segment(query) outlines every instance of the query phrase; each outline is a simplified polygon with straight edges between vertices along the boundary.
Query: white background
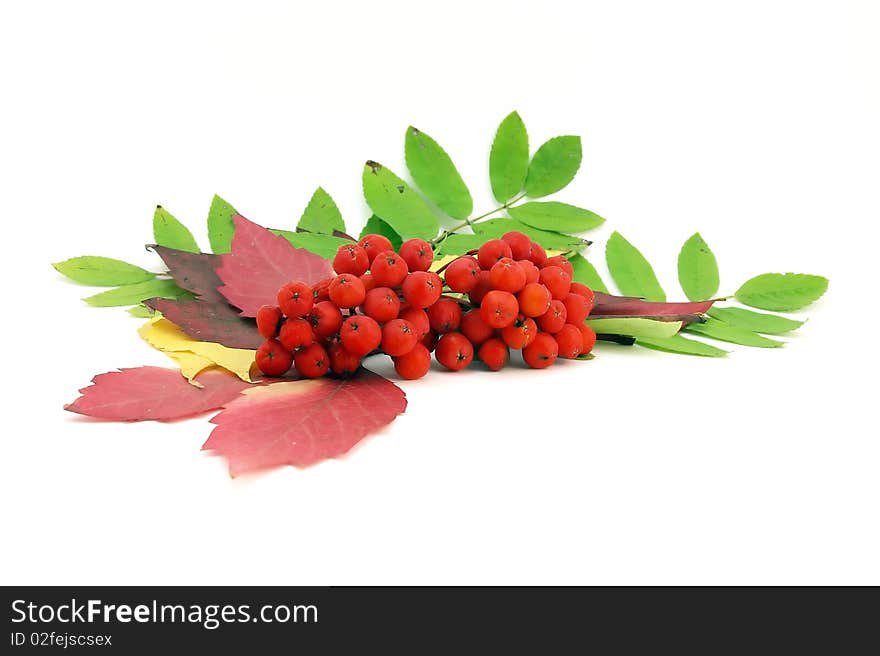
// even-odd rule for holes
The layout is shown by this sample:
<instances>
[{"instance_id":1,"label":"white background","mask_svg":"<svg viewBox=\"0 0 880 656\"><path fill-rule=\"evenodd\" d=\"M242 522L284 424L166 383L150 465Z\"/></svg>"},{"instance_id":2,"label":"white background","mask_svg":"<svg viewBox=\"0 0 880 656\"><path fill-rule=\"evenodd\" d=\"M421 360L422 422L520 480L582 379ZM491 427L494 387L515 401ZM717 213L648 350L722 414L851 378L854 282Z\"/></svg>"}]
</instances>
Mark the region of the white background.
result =
<instances>
[{"instance_id":1,"label":"white background","mask_svg":"<svg viewBox=\"0 0 880 656\"><path fill-rule=\"evenodd\" d=\"M872 2L372 2L354 3L143 3L83 2L3 3L0 24L4 308L0 580L8 584L362 584L366 583L835 584L880 583L878 511L877 351L878 135L878 9ZM144 251L156 202L189 224L207 248L204 218L215 191L257 223L291 228L317 184L331 192L354 231L368 215L360 194L360 167L370 157L401 171L404 129L410 122L439 140L456 161L481 210L491 207L486 156L497 122L515 107L530 129L532 147L557 134L582 134L585 161L574 183L557 196L607 216L591 258L601 265L603 239L616 228L642 249L676 298L675 257L682 241L699 229L719 258L724 293L758 272L799 271L830 276L831 289L785 348L773 351L737 348L728 359L698 359L609 346L594 360L541 371L441 373L405 385L408 413L341 460L230 481L223 460L199 452L211 426L203 419L167 425L94 423L61 411L94 374L121 366L172 365L137 337L138 322L119 310L88 309L79 299L93 291L65 281L48 264L78 254L103 254L158 268L156 257Z\"/></svg>"}]
</instances>

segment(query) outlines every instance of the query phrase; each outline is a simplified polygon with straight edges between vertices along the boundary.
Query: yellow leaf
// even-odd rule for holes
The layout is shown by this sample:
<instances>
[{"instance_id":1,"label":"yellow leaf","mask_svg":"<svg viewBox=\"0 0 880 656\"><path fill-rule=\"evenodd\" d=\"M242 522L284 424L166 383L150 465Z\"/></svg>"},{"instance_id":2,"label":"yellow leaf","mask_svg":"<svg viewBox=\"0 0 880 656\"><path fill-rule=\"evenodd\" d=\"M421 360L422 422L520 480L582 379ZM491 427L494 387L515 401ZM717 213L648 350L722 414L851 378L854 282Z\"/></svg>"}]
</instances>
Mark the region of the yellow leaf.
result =
<instances>
[{"instance_id":1,"label":"yellow leaf","mask_svg":"<svg viewBox=\"0 0 880 656\"><path fill-rule=\"evenodd\" d=\"M195 340L184 333L176 325L164 318L156 317L142 326L139 330L140 336L155 348L164 352L178 362L184 376L191 380L198 373L207 367L215 365L228 370L247 382L253 382L250 376L250 370L253 363L255 354L254 350L229 348L216 343Z\"/></svg>"}]
</instances>

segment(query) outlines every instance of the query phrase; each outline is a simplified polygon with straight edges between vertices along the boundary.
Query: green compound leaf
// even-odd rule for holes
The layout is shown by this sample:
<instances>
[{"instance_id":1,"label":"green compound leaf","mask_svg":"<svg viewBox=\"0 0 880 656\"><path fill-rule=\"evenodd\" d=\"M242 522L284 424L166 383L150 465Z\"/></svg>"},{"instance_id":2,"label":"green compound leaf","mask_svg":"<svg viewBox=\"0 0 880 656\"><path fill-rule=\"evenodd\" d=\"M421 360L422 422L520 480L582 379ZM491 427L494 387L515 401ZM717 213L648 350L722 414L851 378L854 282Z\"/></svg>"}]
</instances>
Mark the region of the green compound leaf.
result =
<instances>
[{"instance_id":1,"label":"green compound leaf","mask_svg":"<svg viewBox=\"0 0 880 656\"><path fill-rule=\"evenodd\" d=\"M394 250L398 251L403 242L399 234L385 221L374 214L370 216L360 234L360 238L368 234L379 234L384 236L389 239Z\"/></svg>"},{"instance_id":2,"label":"green compound leaf","mask_svg":"<svg viewBox=\"0 0 880 656\"><path fill-rule=\"evenodd\" d=\"M313 194L300 219L297 227L313 233L332 235L334 230L345 232L345 226L343 218L336 204L330 195L319 186Z\"/></svg>"},{"instance_id":3,"label":"green compound leaf","mask_svg":"<svg viewBox=\"0 0 880 656\"><path fill-rule=\"evenodd\" d=\"M636 344L653 350L688 355L708 357L725 357L729 352L713 346L696 340L686 338L680 335L675 336L664 338L636 338Z\"/></svg>"},{"instance_id":4,"label":"green compound leaf","mask_svg":"<svg viewBox=\"0 0 880 656\"><path fill-rule=\"evenodd\" d=\"M525 182L529 167L529 156L528 135L524 124L518 113L514 111L505 118L498 127L491 149L489 161L490 179L493 195L499 203L505 203L521 191Z\"/></svg>"},{"instance_id":5,"label":"green compound leaf","mask_svg":"<svg viewBox=\"0 0 880 656\"><path fill-rule=\"evenodd\" d=\"M450 216L461 220L465 219L471 214L473 207L471 194L446 151L430 136L411 126L406 130L405 143L405 157L407 166L417 186L437 207Z\"/></svg>"},{"instance_id":6,"label":"green compound leaf","mask_svg":"<svg viewBox=\"0 0 880 656\"><path fill-rule=\"evenodd\" d=\"M742 285L736 293L736 298L744 304L761 309L773 311L792 311L797 310L816 301L825 293L829 282L827 278L815 275L788 273L784 274L774 273L767 273L752 278Z\"/></svg>"},{"instance_id":7,"label":"green compound leaf","mask_svg":"<svg viewBox=\"0 0 880 656\"><path fill-rule=\"evenodd\" d=\"M497 218L475 224L474 228L476 233L484 236L484 241L488 239L499 238L508 231L521 231L546 249L559 250L570 250L583 248L586 244L583 240L578 237L538 229L511 218Z\"/></svg>"},{"instance_id":8,"label":"green compound leaf","mask_svg":"<svg viewBox=\"0 0 880 656\"><path fill-rule=\"evenodd\" d=\"M641 297L650 301L666 301L666 296L651 266L637 248L616 231L609 237L606 247L606 259L609 270L615 283L623 295Z\"/></svg>"},{"instance_id":9,"label":"green compound leaf","mask_svg":"<svg viewBox=\"0 0 880 656\"><path fill-rule=\"evenodd\" d=\"M784 342L768 338L753 332L732 326L716 319L709 318L705 323L696 323L688 325L684 330L688 332L723 341L748 346L766 348L777 348L783 346Z\"/></svg>"},{"instance_id":10,"label":"green compound leaf","mask_svg":"<svg viewBox=\"0 0 880 656\"><path fill-rule=\"evenodd\" d=\"M131 284L152 279L156 274L131 264L116 259L98 256L79 256L52 265L58 272L79 283L92 286L111 286Z\"/></svg>"},{"instance_id":11,"label":"green compound leaf","mask_svg":"<svg viewBox=\"0 0 880 656\"><path fill-rule=\"evenodd\" d=\"M722 308L713 306L708 312L710 316L734 327L754 332L775 335L781 335L793 331L801 326L806 322L794 320L781 316L757 312L741 308L733 307Z\"/></svg>"},{"instance_id":12,"label":"green compound leaf","mask_svg":"<svg viewBox=\"0 0 880 656\"><path fill-rule=\"evenodd\" d=\"M461 255L480 247L488 238L483 235L461 234L451 234L439 244L436 250L436 255Z\"/></svg>"},{"instance_id":13,"label":"green compound leaf","mask_svg":"<svg viewBox=\"0 0 880 656\"><path fill-rule=\"evenodd\" d=\"M643 318L615 318L593 319L587 318L586 323L598 334L605 334L624 335L633 337L662 338L667 338L677 334L682 328L683 323L679 321L661 321Z\"/></svg>"},{"instance_id":14,"label":"green compound leaf","mask_svg":"<svg viewBox=\"0 0 880 656\"><path fill-rule=\"evenodd\" d=\"M717 292L720 284L717 262L714 255L699 233L695 233L684 244L678 256L678 273L680 284L688 299L692 301L699 301L711 299Z\"/></svg>"},{"instance_id":15,"label":"green compound leaf","mask_svg":"<svg viewBox=\"0 0 880 656\"><path fill-rule=\"evenodd\" d=\"M122 286L82 299L88 304L94 307L111 307L131 305L137 304L144 300L155 297L164 298L178 298L191 295L177 286L172 279L155 279L133 284Z\"/></svg>"},{"instance_id":16,"label":"green compound leaf","mask_svg":"<svg viewBox=\"0 0 880 656\"><path fill-rule=\"evenodd\" d=\"M384 166L374 161L368 161L364 168L362 178L363 190L366 201L371 210L385 221L404 239L419 238L430 240L437 235L439 224L437 218L428 206L405 182Z\"/></svg>"},{"instance_id":17,"label":"green compound leaf","mask_svg":"<svg viewBox=\"0 0 880 656\"><path fill-rule=\"evenodd\" d=\"M579 254L575 254L568 258L572 265L573 269L573 280L584 284L594 291L599 291L608 294L608 288L602 280L594 266L585 258Z\"/></svg>"},{"instance_id":18,"label":"green compound leaf","mask_svg":"<svg viewBox=\"0 0 880 656\"><path fill-rule=\"evenodd\" d=\"M572 233L578 233L594 229L604 223L605 219L591 211L561 202L550 201L548 202L531 202L508 208L510 216L528 225L545 230Z\"/></svg>"},{"instance_id":19,"label":"green compound leaf","mask_svg":"<svg viewBox=\"0 0 880 656\"><path fill-rule=\"evenodd\" d=\"M233 207L219 196L215 195L211 204L207 221L209 242L214 253L230 253L234 228L233 217L238 213Z\"/></svg>"},{"instance_id":20,"label":"green compound leaf","mask_svg":"<svg viewBox=\"0 0 880 656\"><path fill-rule=\"evenodd\" d=\"M581 141L579 136L560 136L547 141L535 153L529 166L525 184L525 189L528 196L535 198L547 196L560 190L571 182L578 170L582 159Z\"/></svg>"},{"instance_id":21,"label":"green compound leaf","mask_svg":"<svg viewBox=\"0 0 880 656\"><path fill-rule=\"evenodd\" d=\"M156 244L177 250L194 253L200 252L197 242L188 228L161 206L157 206L153 218L153 233Z\"/></svg>"},{"instance_id":22,"label":"green compound leaf","mask_svg":"<svg viewBox=\"0 0 880 656\"><path fill-rule=\"evenodd\" d=\"M304 249L329 260L333 259L339 247L345 244L352 244L349 240L331 235L306 232L296 232L274 229L269 231L283 237L289 241L295 247Z\"/></svg>"}]
</instances>

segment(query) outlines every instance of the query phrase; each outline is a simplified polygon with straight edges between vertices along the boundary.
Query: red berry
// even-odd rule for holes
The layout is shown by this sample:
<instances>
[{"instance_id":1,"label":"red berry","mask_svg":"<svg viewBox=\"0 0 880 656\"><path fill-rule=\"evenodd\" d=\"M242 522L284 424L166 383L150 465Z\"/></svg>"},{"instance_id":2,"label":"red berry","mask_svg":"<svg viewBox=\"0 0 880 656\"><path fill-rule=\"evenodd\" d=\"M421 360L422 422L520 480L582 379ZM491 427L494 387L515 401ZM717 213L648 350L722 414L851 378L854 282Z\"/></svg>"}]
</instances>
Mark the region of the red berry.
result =
<instances>
[{"instance_id":1,"label":"red berry","mask_svg":"<svg viewBox=\"0 0 880 656\"><path fill-rule=\"evenodd\" d=\"M378 254L384 251L393 250L393 246L388 238L382 235L376 234L368 234L361 237L357 244L364 249L368 257L371 263Z\"/></svg>"},{"instance_id":2,"label":"red berry","mask_svg":"<svg viewBox=\"0 0 880 656\"><path fill-rule=\"evenodd\" d=\"M540 268L544 266L548 260L545 250L540 245L535 242L532 242L530 248L528 259L533 262L536 266Z\"/></svg>"},{"instance_id":3,"label":"red berry","mask_svg":"<svg viewBox=\"0 0 880 656\"><path fill-rule=\"evenodd\" d=\"M533 319L519 315L515 321L510 325L501 330L501 336L505 344L514 349L522 349L527 346L532 342L538 331L536 323Z\"/></svg>"},{"instance_id":4,"label":"red berry","mask_svg":"<svg viewBox=\"0 0 880 656\"><path fill-rule=\"evenodd\" d=\"M365 291L369 291L377 286L371 272L368 272L360 276L360 279L364 285Z\"/></svg>"},{"instance_id":5,"label":"red berry","mask_svg":"<svg viewBox=\"0 0 880 656\"><path fill-rule=\"evenodd\" d=\"M532 368L541 369L551 366L556 360L558 356L558 346L553 336L539 331L532 343L523 350L523 357L527 365Z\"/></svg>"},{"instance_id":6,"label":"red berry","mask_svg":"<svg viewBox=\"0 0 880 656\"><path fill-rule=\"evenodd\" d=\"M338 274L346 273L361 276L369 269L370 261L366 251L360 246L356 244L344 244L338 248L332 264L334 271Z\"/></svg>"},{"instance_id":7,"label":"red berry","mask_svg":"<svg viewBox=\"0 0 880 656\"><path fill-rule=\"evenodd\" d=\"M408 268L406 263L401 256L391 250L382 251L372 262L371 267L371 272L375 281L379 286L394 287L401 285L408 273Z\"/></svg>"},{"instance_id":8,"label":"red berry","mask_svg":"<svg viewBox=\"0 0 880 656\"><path fill-rule=\"evenodd\" d=\"M518 293L517 298L522 314L529 317L535 317L544 314L550 306L551 294L549 290L543 285L539 283L529 283Z\"/></svg>"},{"instance_id":9,"label":"red berry","mask_svg":"<svg viewBox=\"0 0 880 656\"><path fill-rule=\"evenodd\" d=\"M368 292L363 303L363 310L366 315L381 323L387 322L398 317L400 310L400 301L396 292L390 288L386 287L376 287Z\"/></svg>"},{"instance_id":10,"label":"red berry","mask_svg":"<svg viewBox=\"0 0 880 656\"><path fill-rule=\"evenodd\" d=\"M294 353L294 364L298 372L303 376L310 378L317 378L326 374L330 366L330 359L324 347L317 343L313 343Z\"/></svg>"},{"instance_id":11,"label":"red berry","mask_svg":"<svg viewBox=\"0 0 880 656\"><path fill-rule=\"evenodd\" d=\"M279 334L279 340L284 347L291 351L303 346L310 344L315 341L315 335L310 321L305 319L298 318L294 319L288 318L281 327Z\"/></svg>"},{"instance_id":12,"label":"red berry","mask_svg":"<svg viewBox=\"0 0 880 656\"><path fill-rule=\"evenodd\" d=\"M593 328L583 323L576 325L581 334L583 342L581 353L581 355L591 352L596 342L596 334Z\"/></svg>"},{"instance_id":13,"label":"red berry","mask_svg":"<svg viewBox=\"0 0 880 656\"><path fill-rule=\"evenodd\" d=\"M354 315L345 320L340 330L340 336L342 344L348 351L357 356L365 356L379 346L382 338L382 331L377 322L368 316Z\"/></svg>"},{"instance_id":14,"label":"red berry","mask_svg":"<svg viewBox=\"0 0 880 656\"><path fill-rule=\"evenodd\" d=\"M327 278L320 281L313 286L313 302L316 303L323 301L329 301L329 284L336 278L334 277Z\"/></svg>"},{"instance_id":15,"label":"red berry","mask_svg":"<svg viewBox=\"0 0 880 656\"><path fill-rule=\"evenodd\" d=\"M431 359L430 351L423 344L416 344L414 348L404 355L394 358L394 366L395 370L401 378L411 380L421 378L429 371Z\"/></svg>"},{"instance_id":16,"label":"red berry","mask_svg":"<svg viewBox=\"0 0 880 656\"><path fill-rule=\"evenodd\" d=\"M565 305L559 300L555 299L551 301L550 306L546 313L537 318L537 323L540 329L547 333L558 333L566 323L567 315L567 311Z\"/></svg>"},{"instance_id":17,"label":"red berry","mask_svg":"<svg viewBox=\"0 0 880 656\"><path fill-rule=\"evenodd\" d=\"M559 357L569 359L573 359L582 353L583 345L583 338L581 332L577 326L569 323L564 325L562 329L553 336L557 343Z\"/></svg>"},{"instance_id":18,"label":"red berry","mask_svg":"<svg viewBox=\"0 0 880 656\"><path fill-rule=\"evenodd\" d=\"M363 283L360 278L352 274L343 273L337 276L330 285L329 290L330 300L341 308L349 308L354 307L363 303L365 299L366 293Z\"/></svg>"},{"instance_id":19,"label":"red berry","mask_svg":"<svg viewBox=\"0 0 880 656\"><path fill-rule=\"evenodd\" d=\"M474 308L463 315L460 324L460 330L474 346L479 346L494 335L494 329L482 319L479 308Z\"/></svg>"},{"instance_id":20,"label":"red berry","mask_svg":"<svg viewBox=\"0 0 880 656\"><path fill-rule=\"evenodd\" d=\"M279 291L277 297L278 305L285 316L294 318L306 316L310 311L314 302L313 291L307 283L299 281L296 281L285 284Z\"/></svg>"},{"instance_id":21,"label":"red berry","mask_svg":"<svg viewBox=\"0 0 880 656\"><path fill-rule=\"evenodd\" d=\"M586 285L582 283L573 281L570 288L571 293L575 293L584 297L589 302L591 307L594 301L594 294L593 290Z\"/></svg>"},{"instance_id":22,"label":"red berry","mask_svg":"<svg viewBox=\"0 0 880 656\"><path fill-rule=\"evenodd\" d=\"M558 266L550 265L540 269L539 282L547 287L554 299L562 299L570 292L571 282L571 276Z\"/></svg>"},{"instance_id":23,"label":"red berry","mask_svg":"<svg viewBox=\"0 0 880 656\"><path fill-rule=\"evenodd\" d=\"M343 320L342 314L337 306L331 301L322 301L315 304L309 316L309 320L316 335L321 338L327 338L336 334L339 330L342 324Z\"/></svg>"},{"instance_id":24,"label":"red berry","mask_svg":"<svg viewBox=\"0 0 880 656\"><path fill-rule=\"evenodd\" d=\"M269 376L280 376L288 371L293 361L292 353L284 347L281 343L274 339L270 339L266 341L257 349L255 359L257 366L262 373Z\"/></svg>"},{"instance_id":25,"label":"red berry","mask_svg":"<svg viewBox=\"0 0 880 656\"><path fill-rule=\"evenodd\" d=\"M445 270L444 275L446 283L452 291L462 293L470 292L477 284L480 272L480 268L476 259L470 256L462 256L451 262Z\"/></svg>"},{"instance_id":26,"label":"red berry","mask_svg":"<svg viewBox=\"0 0 880 656\"><path fill-rule=\"evenodd\" d=\"M479 348L477 356L490 370L497 371L502 369L509 359L509 352L506 344L501 340L496 338L492 338L483 343Z\"/></svg>"},{"instance_id":27,"label":"red berry","mask_svg":"<svg viewBox=\"0 0 880 656\"><path fill-rule=\"evenodd\" d=\"M472 362L474 354L473 346L467 338L460 333L447 333L441 337L436 346L436 355L438 362L451 371L457 371L466 367Z\"/></svg>"},{"instance_id":28,"label":"red berry","mask_svg":"<svg viewBox=\"0 0 880 656\"><path fill-rule=\"evenodd\" d=\"M382 330L381 348L384 352L393 357L403 355L413 349L420 339L414 326L409 322L403 319L395 319L385 324Z\"/></svg>"},{"instance_id":29,"label":"red berry","mask_svg":"<svg viewBox=\"0 0 880 656\"><path fill-rule=\"evenodd\" d=\"M546 266L557 266L563 269L568 274L570 278L573 278L574 273L572 264L564 255L556 255L548 259Z\"/></svg>"},{"instance_id":30,"label":"red berry","mask_svg":"<svg viewBox=\"0 0 880 656\"><path fill-rule=\"evenodd\" d=\"M421 239L410 239L402 244L399 250L399 253L406 263L410 272L419 271L427 271L433 262L434 255L432 247L428 242Z\"/></svg>"},{"instance_id":31,"label":"red berry","mask_svg":"<svg viewBox=\"0 0 880 656\"><path fill-rule=\"evenodd\" d=\"M468 294L469 299L471 303L476 305L480 304L487 293L492 290L489 271L479 271L476 285L472 288Z\"/></svg>"},{"instance_id":32,"label":"red berry","mask_svg":"<svg viewBox=\"0 0 880 656\"><path fill-rule=\"evenodd\" d=\"M431 329L438 333L447 333L458 329L461 322L462 314L461 308L458 302L447 298L441 298L437 302L426 309Z\"/></svg>"},{"instance_id":33,"label":"red berry","mask_svg":"<svg viewBox=\"0 0 880 656\"><path fill-rule=\"evenodd\" d=\"M423 310L418 308L410 307L403 310L400 314L400 318L410 322L413 326L419 339L423 339L430 331L430 323L427 313Z\"/></svg>"},{"instance_id":34,"label":"red berry","mask_svg":"<svg viewBox=\"0 0 880 656\"><path fill-rule=\"evenodd\" d=\"M511 257L515 260L520 260L528 258L531 245L531 240L528 236L521 232L515 231L511 231L502 235L501 239L509 245L512 254Z\"/></svg>"},{"instance_id":35,"label":"red berry","mask_svg":"<svg viewBox=\"0 0 880 656\"><path fill-rule=\"evenodd\" d=\"M562 300L567 312L567 322L570 324L581 324L587 317L590 310L590 306L587 300L581 295L574 293L568 293Z\"/></svg>"},{"instance_id":36,"label":"red berry","mask_svg":"<svg viewBox=\"0 0 880 656\"><path fill-rule=\"evenodd\" d=\"M484 243L478 250L477 257L480 268L486 271L490 270L497 261L502 258L511 258L512 253L509 245L504 241L500 239L493 239Z\"/></svg>"},{"instance_id":37,"label":"red berry","mask_svg":"<svg viewBox=\"0 0 880 656\"><path fill-rule=\"evenodd\" d=\"M339 342L334 342L329 349L330 368L336 375L348 375L354 373L360 365L361 358L351 353Z\"/></svg>"},{"instance_id":38,"label":"red berry","mask_svg":"<svg viewBox=\"0 0 880 656\"><path fill-rule=\"evenodd\" d=\"M535 283L539 281L539 269L529 259L517 260L517 262L522 267L526 274L526 284Z\"/></svg>"},{"instance_id":39,"label":"red berry","mask_svg":"<svg viewBox=\"0 0 880 656\"><path fill-rule=\"evenodd\" d=\"M514 293L519 291L526 285L526 272L517 262L509 258L502 258L495 263L490 271L490 283L494 289Z\"/></svg>"},{"instance_id":40,"label":"red berry","mask_svg":"<svg viewBox=\"0 0 880 656\"><path fill-rule=\"evenodd\" d=\"M485 323L496 329L505 327L513 323L519 313L519 307L515 296L509 292L497 290L493 290L488 292L482 301L480 307L481 317Z\"/></svg>"},{"instance_id":41,"label":"red berry","mask_svg":"<svg viewBox=\"0 0 880 656\"><path fill-rule=\"evenodd\" d=\"M442 280L435 272L417 271L407 275L402 284L402 292L407 303L414 308L427 308L439 299L442 292Z\"/></svg>"},{"instance_id":42,"label":"red berry","mask_svg":"<svg viewBox=\"0 0 880 656\"><path fill-rule=\"evenodd\" d=\"M280 322L282 318L282 313L279 307L270 305L262 305L256 313L256 322L259 334L264 337L269 338L277 337Z\"/></svg>"},{"instance_id":43,"label":"red berry","mask_svg":"<svg viewBox=\"0 0 880 656\"><path fill-rule=\"evenodd\" d=\"M439 339L439 336L434 332L429 330L429 332L419 341L429 352L433 352L435 349Z\"/></svg>"}]
</instances>

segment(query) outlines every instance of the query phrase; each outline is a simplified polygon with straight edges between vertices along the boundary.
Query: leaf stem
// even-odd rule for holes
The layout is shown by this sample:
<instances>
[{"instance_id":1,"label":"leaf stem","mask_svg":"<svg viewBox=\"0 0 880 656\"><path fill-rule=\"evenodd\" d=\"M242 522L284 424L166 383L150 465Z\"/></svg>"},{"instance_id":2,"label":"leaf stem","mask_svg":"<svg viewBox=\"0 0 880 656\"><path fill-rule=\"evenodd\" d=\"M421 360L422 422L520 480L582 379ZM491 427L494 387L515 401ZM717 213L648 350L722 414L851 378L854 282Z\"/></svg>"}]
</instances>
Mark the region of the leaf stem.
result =
<instances>
[{"instance_id":1,"label":"leaf stem","mask_svg":"<svg viewBox=\"0 0 880 656\"><path fill-rule=\"evenodd\" d=\"M501 211L509 208L526 196L523 192L522 194L506 202L500 206L482 214L472 219L466 219L459 224L449 229L445 230L436 238L431 243L432 247L435 247L444 241L447 237L461 229L472 225L477 222L487 218Z\"/></svg>"}]
</instances>

